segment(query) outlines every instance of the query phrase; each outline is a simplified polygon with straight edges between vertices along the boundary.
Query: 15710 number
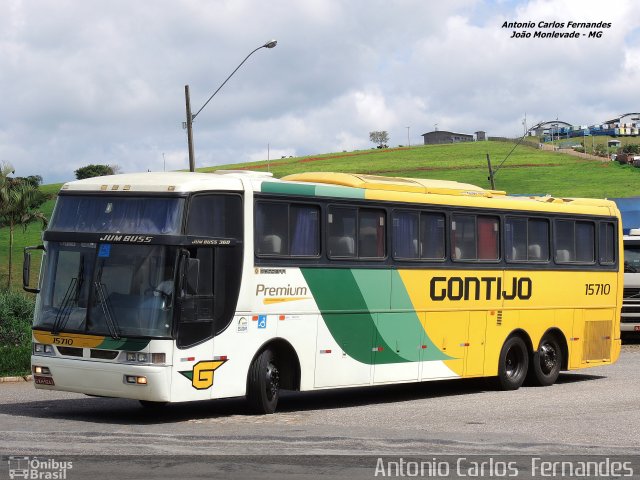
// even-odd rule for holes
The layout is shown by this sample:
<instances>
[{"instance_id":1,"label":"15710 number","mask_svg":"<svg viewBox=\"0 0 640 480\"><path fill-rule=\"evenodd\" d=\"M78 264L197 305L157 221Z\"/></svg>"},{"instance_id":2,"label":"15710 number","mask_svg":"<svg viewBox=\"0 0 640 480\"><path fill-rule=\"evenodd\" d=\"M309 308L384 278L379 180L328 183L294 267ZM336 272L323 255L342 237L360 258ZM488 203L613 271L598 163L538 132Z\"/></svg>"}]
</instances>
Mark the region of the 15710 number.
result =
<instances>
[{"instance_id":1,"label":"15710 number","mask_svg":"<svg viewBox=\"0 0 640 480\"><path fill-rule=\"evenodd\" d=\"M610 284L585 284L585 293L587 296L600 295L609 295L611 290Z\"/></svg>"}]
</instances>

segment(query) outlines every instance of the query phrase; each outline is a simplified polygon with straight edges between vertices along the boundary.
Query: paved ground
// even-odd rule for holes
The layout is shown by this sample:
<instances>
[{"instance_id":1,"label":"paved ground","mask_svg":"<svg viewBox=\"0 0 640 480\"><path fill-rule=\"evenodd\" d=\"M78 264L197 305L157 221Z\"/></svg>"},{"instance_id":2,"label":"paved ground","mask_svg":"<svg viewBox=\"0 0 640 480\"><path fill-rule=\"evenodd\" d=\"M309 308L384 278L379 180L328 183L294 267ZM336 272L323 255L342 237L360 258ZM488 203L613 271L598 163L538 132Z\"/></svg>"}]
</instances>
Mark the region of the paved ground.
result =
<instances>
[{"instance_id":1,"label":"paved ground","mask_svg":"<svg viewBox=\"0 0 640 480\"><path fill-rule=\"evenodd\" d=\"M612 366L562 374L557 384L546 388L526 387L514 392L493 392L481 380L463 380L285 395L276 414L268 416L248 415L241 399L171 405L159 411L150 411L129 400L94 398L76 394L36 390L27 382L0 385L0 454L116 454L228 454L374 454L405 455L478 453L485 454L636 454L640 443L640 388L637 381L640 370L640 344L624 346L620 361Z\"/></svg>"}]
</instances>

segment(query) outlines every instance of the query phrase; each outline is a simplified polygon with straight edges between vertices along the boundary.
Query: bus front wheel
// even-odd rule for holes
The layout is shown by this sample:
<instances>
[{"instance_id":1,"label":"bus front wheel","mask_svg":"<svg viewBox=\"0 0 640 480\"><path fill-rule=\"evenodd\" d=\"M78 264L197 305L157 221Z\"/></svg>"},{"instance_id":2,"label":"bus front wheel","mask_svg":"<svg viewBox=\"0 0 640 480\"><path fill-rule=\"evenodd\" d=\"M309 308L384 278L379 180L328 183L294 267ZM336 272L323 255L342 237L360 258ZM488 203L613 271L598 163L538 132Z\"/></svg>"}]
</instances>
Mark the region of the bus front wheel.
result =
<instances>
[{"instance_id":1,"label":"bus front wheel","mask_svg":"<svg viewBox=\"0 0 640 480\"><path fill-rule=\"evenodd\" d=\"M541 339L540 344L536 352L532 356L528 376L528 383L538 386L549 386L556 382L559 375L562 363L562 351L559 343L555 336L547 334Z\"/></svg>"},{"instance_id":2,"label":"bus front wheel","mask_svg":"<svg viewBox=\"0 0 640 480\"><path fill-rule=\"evenodd\" d=\"M498 369L497 386L500 390L516 390L522 385L527 375L529 358L525 342L519 336L514 336L507 339L501 350Z\"/></svg>"},{"instance_id":3,"label":"bus front wheel","mask_svg":"<svg viewBox=\"0 0 640 480\"><path fill-rule=\"evenodd\" d=\"M257 413L266 414L274 413L279 398L280 384L280 376L276 361L274 354L270 349L266 349L259 354L254 360L250 368L247 383L247 400L252 410Z\"/></svg>"}]
</instances>

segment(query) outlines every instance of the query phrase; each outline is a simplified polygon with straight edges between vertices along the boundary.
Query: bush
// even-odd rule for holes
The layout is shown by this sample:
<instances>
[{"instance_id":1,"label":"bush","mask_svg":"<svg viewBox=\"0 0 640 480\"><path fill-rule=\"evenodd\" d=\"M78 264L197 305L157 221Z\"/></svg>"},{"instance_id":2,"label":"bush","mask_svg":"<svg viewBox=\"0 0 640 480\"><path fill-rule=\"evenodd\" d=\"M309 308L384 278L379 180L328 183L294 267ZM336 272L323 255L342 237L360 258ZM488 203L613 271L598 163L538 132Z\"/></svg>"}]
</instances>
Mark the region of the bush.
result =
<instances>
[{"instance_id":1,"label":"bush","mask_svg":"<svg viewBox=\"0 0 640 480\"><path fill-rule=\"evenodd\" d=\"M5 346L13 346L30 345L31 341L31 327L33 314L35 305L33 300L20 293L7 291L0 291L0 345Z\"/></svg>"},{"instance_id":2,"label":"bush","mask_svg":"<svg viewBox=\"0 0 640 480\"><path fill-rule=\"evenodd\" d=\"M17 346L0 346L0 377L9 376L22 376L30 374L31 346L30 341L29 344Z\"/></svg>"},{"instance_id":3,"label":"bush","mask_svg":"<svg viewBox=\"0 0 640 480\"><path fill-rule=\"evenodd\" d=\"M31 341L31 330L32 318L35 304L33 300L18 292L0 291L0 376L27 375L30 371Z\"/></svg>"}]
</instances>

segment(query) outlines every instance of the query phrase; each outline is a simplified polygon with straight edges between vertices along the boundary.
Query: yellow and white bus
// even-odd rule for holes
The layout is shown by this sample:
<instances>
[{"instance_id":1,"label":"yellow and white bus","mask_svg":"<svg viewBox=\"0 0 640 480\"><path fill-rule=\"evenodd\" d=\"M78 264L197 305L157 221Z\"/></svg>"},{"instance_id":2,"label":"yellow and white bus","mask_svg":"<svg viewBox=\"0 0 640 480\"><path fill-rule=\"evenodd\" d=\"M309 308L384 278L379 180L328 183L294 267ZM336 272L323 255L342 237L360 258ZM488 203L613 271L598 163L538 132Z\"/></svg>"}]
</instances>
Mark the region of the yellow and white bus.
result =
<instances>
[{"instance_id":1,"label":"yellow and white bus","mask_svg":"<svg viewBox=\"0 0 640 480\"><path fill-rule=\"evenodd\" d=\"M63 186L42 245L25 250L25 288L38 294L34 321L32 366L36 388L136 399L144 405L245 396L256 412L273 413L281 390L310 390L455 378L494 377L497 388L512 391L523 384L552 385L561 371L615 363L620 353L620 311L623 287L621 218L613 201L543 197L516 197L456 182L337 173L294 174L279 180L260 172L221 171L214 173L152 173L109 176L70 182ZM38 288L29 288L30 249L44 249Z\"/></svg>"}]
</instances>

